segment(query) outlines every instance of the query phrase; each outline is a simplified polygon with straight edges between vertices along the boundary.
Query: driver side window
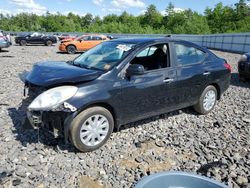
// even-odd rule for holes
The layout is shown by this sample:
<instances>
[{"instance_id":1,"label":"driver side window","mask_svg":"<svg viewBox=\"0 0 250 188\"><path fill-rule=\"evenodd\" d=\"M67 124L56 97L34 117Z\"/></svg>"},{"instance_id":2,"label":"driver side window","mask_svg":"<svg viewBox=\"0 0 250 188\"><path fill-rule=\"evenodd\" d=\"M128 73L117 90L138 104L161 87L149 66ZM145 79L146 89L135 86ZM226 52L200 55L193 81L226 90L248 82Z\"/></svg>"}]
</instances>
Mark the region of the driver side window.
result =
<instances>
[{"instance_id":1,"label":"driver side window","mask_svg":"<svg viewBox=\"0 0 250 188\"><path fill-rule=\"evenodd\" d=\"M168 44L161 44L157 45L153 45L148 47L144 49L136 55L136 57L132 60L130 64L138 64L143 65L145 70L148 71L158 69L165 68L170 66L169 55L169 49Z\"/></svg>"},{"instance_id":2,"label":"driver side window","mask_svg":"<svg viewBox=\"0 0 250 188\"><path fill-rule=\"evenodd\" d=\"M153 46L151 47L149 47L139 53L136 57L144 57L153 55L153 54L157 48L158 47Z\"/></svg>"}]
</instances>

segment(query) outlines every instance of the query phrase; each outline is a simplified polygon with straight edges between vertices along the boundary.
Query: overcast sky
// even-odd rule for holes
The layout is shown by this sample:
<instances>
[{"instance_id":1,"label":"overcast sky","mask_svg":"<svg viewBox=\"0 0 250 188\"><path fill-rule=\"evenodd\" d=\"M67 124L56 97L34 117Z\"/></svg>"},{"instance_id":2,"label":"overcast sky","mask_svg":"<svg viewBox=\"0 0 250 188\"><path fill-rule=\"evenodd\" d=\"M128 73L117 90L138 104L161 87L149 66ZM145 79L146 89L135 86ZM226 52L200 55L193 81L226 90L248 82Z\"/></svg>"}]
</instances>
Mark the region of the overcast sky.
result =
<instances>
[{"instance_id":1,"label":"overcast sky","mask_svg":"<svg viewBox=\"0 0 250 188\"><path fill-rule=\"evenodd\" d=\"M135 15L138 15L144 12L146 8L149 4L155 4L160 12L164 12L169 2L173 2L176 8L186 9L190 8L201 13L203 13L206 7L212 7L220 1L214 0L171 0L173 1L167 0L0 0L0 12L3 13L15 14L17 13L24 12L35 13L40 15L48 11L52 13L60 12L62 14L66 14L70 12L81 15L85 15L86 13L90 13L94 15L104 16L111 13L119 14L126 11ZM239 0L220 0L226 5L234 5Z\"/></svg>"}]
</instances>

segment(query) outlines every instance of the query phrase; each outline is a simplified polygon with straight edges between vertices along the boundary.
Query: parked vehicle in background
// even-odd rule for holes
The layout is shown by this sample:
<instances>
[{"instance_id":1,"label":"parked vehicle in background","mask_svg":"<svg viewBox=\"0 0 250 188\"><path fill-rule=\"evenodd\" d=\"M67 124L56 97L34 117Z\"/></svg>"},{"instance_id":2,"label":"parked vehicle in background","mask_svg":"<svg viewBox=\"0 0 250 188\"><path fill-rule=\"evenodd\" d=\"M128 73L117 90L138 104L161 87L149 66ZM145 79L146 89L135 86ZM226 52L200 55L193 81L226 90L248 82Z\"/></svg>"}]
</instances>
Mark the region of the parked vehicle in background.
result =
<instances>
[{"instance_id":1,"label":"parked vehicle in background","mask_svg":"<svg viewBox=\"0 0 250 188\"><path fill-rule=\"evenodd\" d=\"M58 37L60 41L65 40L73 40L77 38L79 36L75 35L66 34L62 34L58 36Z\"/></svg>"},{"instance_id":2,"label":"parked vehicle in background","mask_svg":"<svg viewBox=\"0 0 250 188\"><path fill-rule=\"evenodd\" d=\"M31 34L30 33L22 34L16 37L15 38L15 43L20 45L23 46L24 46L28 44L43 44L47 46L51 46L52 44L57 43L57 37L56 37L52 35L47 35L40 33L36 32Z\"/></svg>"},{"instance_id":3,"label":"parked vehicle in background","mask_svg":"<svg viewBox=\"0 0 250 188\"><path fill-rule=\"evenodd\" d=\"M239 78L242 80L250 79L250 53L245 53L247 54L242 55L238 63L238 66Z\"/></svg>"},{"instance_id":4,"label":"parked vehicle in background","mask_svg":"<svg viewBox=\"0 0 250 188\"><path fill-rule=\"evenodd\" d=\"M171 111L191 106L201 114L207 114L212 111L217 102L230 85L231 67L225 60L218 57L208 50L189 42L168 38L139 38L137 39L126 39L112 40L102 43L69 62L47 62L35 64L31 72L24 77L25 83L25 95L28 101L33 100L27 111L28 122L35 128L46 127L57 135L64 135L66 141L70 140L75 147L84 152L94 150L100 147L109 139L114 127L119 130L120 126L132 122Z\"/></svg>"},{"instance_id":5,"label":"parked vehicle in background","mask_svg":"<svg viewBox=\"0 0 250 188\"><path fill-rule=\"evenodd\" d=\"M81 52L86 51L94 47L102 42L109 40L110 39L106 36L102 35L84 35L80 37L79 37L74 40L66 40L62 41L60 45L59 46L59 50L62 52L66 52L70 54L73 54L77 52Z\"/></svg>"},{"instance_id":6,"label":"parked vehicle in background","mask_svg":"<svg viewBox=\"0 0 250 188\"><path fill-rule=\"evenodd\" d=\"M3 31L0 31L0 51L2 51L2 48L7 48L11 45L11 41L10 36L9 34L4 34Z\"/></svg>"}]
</instances>

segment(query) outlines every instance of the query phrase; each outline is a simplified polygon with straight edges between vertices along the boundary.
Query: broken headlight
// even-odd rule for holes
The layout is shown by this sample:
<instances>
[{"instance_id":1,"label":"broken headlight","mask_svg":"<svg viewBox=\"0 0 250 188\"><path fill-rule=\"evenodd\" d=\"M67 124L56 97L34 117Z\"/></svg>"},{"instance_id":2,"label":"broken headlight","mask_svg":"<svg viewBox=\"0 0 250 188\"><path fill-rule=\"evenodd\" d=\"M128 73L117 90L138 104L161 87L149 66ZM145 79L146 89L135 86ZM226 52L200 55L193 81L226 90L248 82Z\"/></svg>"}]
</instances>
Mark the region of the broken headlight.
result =
<instances>
[{"instance_id":1,"label":"broken headlight","mask_svg":"<svg viewBox=\"0 0 250 188\"><path fill-rule=\"evenodd\" d=\"M37 111L44 110L50 110L56 108L64 102L69 99L75 95L78 89L77 87L73 86L60 86L62 87L58 87L51 89L50 89L44 92L34 99L32 103L29 105L28 109L31 110Z\"/></svg>"}]
</instances>

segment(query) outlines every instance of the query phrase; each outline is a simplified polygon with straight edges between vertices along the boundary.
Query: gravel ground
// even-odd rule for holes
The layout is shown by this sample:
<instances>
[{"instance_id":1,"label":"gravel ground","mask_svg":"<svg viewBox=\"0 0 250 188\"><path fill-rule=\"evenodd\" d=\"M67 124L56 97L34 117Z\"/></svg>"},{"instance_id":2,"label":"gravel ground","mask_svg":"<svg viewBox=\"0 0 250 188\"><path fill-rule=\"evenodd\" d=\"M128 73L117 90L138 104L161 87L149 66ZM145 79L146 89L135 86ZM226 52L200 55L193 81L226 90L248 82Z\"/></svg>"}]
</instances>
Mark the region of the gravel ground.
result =
<instances>
[{"instance_id":1,"label":"gravel ground","mask_svg":"<svg viewBox=\"0 0 250 188\"><path fill-rule=\"evenodd\" d=\"M233 68L232 82L230 87L219 102L213 112L206 116L199 116L190 108L177 111L142 121L127 125L119 132L113 133L111 138L105 146L98 150L90 153L79 153L71 146L64 145L63 140L55 140L45 132L32 130L23 132L20 127L25 111L20 108L24 86L17 75L25 70L30 70L35 62L49 60L70 60L77 56L57 53L57 47L35 46L22 47L18 46L13 46L0 53L0 147L0 187L64 187L103 187L112 188L131 187L143 177L160 171L177 170L201 174L226 183L231 187L250 187L250 83L239 82L237 75L237 68L236 63L241 55L221 52L214 52L219 56L227 59Z\"/></svg>"}]
</instances>

